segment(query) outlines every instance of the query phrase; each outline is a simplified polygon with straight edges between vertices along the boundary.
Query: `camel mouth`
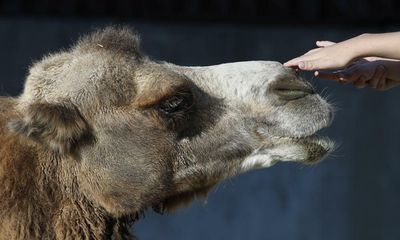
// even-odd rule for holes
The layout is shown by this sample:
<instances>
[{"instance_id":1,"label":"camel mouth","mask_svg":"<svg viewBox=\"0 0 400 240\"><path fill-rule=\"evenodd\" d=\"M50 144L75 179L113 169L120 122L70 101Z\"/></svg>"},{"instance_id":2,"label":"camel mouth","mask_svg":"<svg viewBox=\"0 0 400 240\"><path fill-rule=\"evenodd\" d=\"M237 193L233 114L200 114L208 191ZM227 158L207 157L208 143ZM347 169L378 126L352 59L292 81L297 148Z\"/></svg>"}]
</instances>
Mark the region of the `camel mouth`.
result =
<instances>
[{"instance_id":1,"label":"camel mouth","mask_svg":"<svg viewBox=\"0 0 400 240\"><path fill-rule=\"evenodd\" d=\"M331 153L335 149L335 145L333 141L326 137L322 137L314 134L309 136L299 137L284 137L274 136L269 140L271 141L256 150L242 161L240 171L245 172L252 169L271 167L278 162L298 162L304 164L311 165L319 162Z\"/></svg>"},{"instance_id":2,"label":"camel mouth","mask_svg":"<svg viewBox=\"0 0 400 240\"><path fill-rule=\"evenodd\" d=\"M330 114L330 118L320 122L320 124L316 124L302 132L300 131L290 134L286 134L282 135L278 134L277 135L273 134L270 138L272 142L279 146L280 145L286 146L287 148L291 148L291 145L299 150L289 150L290 154L287 154L288 157L284 156L283 161L293 161L300 162L306 164L312 164L317 163L321 161L336 149L335 142L326 136L321 136L321 131L329 127L332 122L333 117Z\"/></svg>"},{"instance_id":3,"label":"camel mouth","mask_svg":"<svg viewBox=\"0 0 400 240\"><path fill-rule=\"evenodd\" d=\"M335 142L327 137L325 136L320 136L316 134L310 136L299 138L291 138L291 141L298 144L303 145L306 150L308 154L307 158L302 161L303 163L308 164L313 164L321 161L322 160L332 152L334 151L335 147Z\"/></svg>"},{"instance_id":4,"label":"camel mouth","mask_svg":"<svg viewBox=\"0 0 400 240\"><path fill-rule=\"evenodd\" d=\"M284 156L286 154L281 154L285 157L283 157L282 161L288 161L299 162L305 164L314 164L320 162L336 149L335 142L328 137L324 136L321 136L316 133L313 134L299 137L299 136L292 137L284 136L274 136L272 137L277 144L280 145L292 146L292 149L297 149L287 156ZM288 151L291 152L291 150Z\"/></svg>"}]
</instances>

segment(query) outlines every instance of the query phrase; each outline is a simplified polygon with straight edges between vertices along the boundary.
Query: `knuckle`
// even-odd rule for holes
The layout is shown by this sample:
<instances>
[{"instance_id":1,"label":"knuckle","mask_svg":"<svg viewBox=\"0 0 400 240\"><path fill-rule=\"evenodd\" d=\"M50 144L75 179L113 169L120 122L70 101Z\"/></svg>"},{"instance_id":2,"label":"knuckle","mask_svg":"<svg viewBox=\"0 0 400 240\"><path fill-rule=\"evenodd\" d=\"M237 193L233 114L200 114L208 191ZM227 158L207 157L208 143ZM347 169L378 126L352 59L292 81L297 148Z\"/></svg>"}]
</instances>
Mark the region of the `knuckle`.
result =
<instances>
[{"instance_id":1,"label":"knuckle","mask_svg":"<svg viewBox=\"0 0 400 240\"><path fill-rule=\"evenodd\" d=\"M344 78L349 78L353 75L352 72L349 71L345 71L341 73L340 76Z\"/></svg>"},{"instance_id":2,"label":"knuckle","mask_svg":"<svg viewBox=\"0 0 400 240\"><path fill-rule=\"evenodd\" d=\"M380 67L379 65L377 70L380 75L382 75L386 72L386 68L385 67L380 65Z\"/></svg>"},{"instance_id":3,"label":"knuckle","mask_svg":"<svg viewBox=\"0 0 400 240\"><path fill-rule=\"evenodd\" d=\"M360 75L361 73L361 71L357 68L353 70L352 69L352 73L355 75Z\"/></svg>"},{"instance_id":4,"label":"knuckle","mask_svg":"<svg viewBox=\"0 0 400 240\"><path fill-rule=\"evenodd\" d=\"M367 82L367 80L368 80L366 76L365 75L361 75L360 77L360 81L363 82ZM370 81L369 81L368 82L372 82Z\"/></svg>"}]
</instances>

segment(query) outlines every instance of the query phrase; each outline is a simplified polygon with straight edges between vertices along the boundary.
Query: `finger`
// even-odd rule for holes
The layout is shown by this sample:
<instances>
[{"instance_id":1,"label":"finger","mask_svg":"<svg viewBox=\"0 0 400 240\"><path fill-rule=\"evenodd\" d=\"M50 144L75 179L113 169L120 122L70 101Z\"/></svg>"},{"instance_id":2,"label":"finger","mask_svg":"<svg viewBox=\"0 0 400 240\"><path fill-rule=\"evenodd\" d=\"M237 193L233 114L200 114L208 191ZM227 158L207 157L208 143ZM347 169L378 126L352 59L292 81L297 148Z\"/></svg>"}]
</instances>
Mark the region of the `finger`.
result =
<instances>
[{"instance_id":1,"label":"finger","mask_svg":"<svg viewBox=\"0 0 400 240\"><path fill-rule=\"evenodd\" d=\"M316 71L314 74L315 77L320 78L335 80L340 80L338 79L343 78L343 74L339 71L332 72L320 71Z\"/></svg>"},{"instance_id":2,"label":"finger","mask_svg":"<svg viewBox=\"0 0 400 240\"><path fill-rule=\"evenodd\" d=\"M371 78L371 79L368 84L370 87L375 89L378 87L378 83L385 80L381 78L385 75L385 71L384 67L380 66L379 65L376 69L376 70Z\"/></svg>"},{"instance_id":3,"label":"finger","mask_svg":"<svg viewBox=\"0 0 400 240\"><path fill-rule=\"evenodd\" d=\"M359 79L353 82L353 84L354 86L360 89L364 88L366 86L366 82L365 79Z\"/></svg>"},{"instance_id":4,"label":"finger","mask_svg":"<svg viewBox=\"0 0 400 240\"><path fill-rule=\"evenodd\" d=\"M379 81L379 82L383 82L384 84L384 85L388 86L387 81L387 72L384 72ZM378 87L377 85L376 90Z\"/></svg>"},{"instance_id":5,"label":"finger","mask_svg":"<svg viewBox=\"0 0 400 240\"><path fill-rule=\"evenodd\" d=\"M384 79L380 81L379 81L377 86L377 90L384 91L382 90L386 90L387 84L390 80Z\"/></svg>"},{"instance_id":6,"label":"finger","mask_svg":"<svg viewBox=\"0 0 400 240\"><path fill-rule=\"evenodd\" d=\"M320 71L316 71L314 74L315 76L319 78L323 78L333 80L335 80L341 83L347 83L355 81L359 78L360 74L352 69L348 69L350 70L341 70L332 72Z\"/></svg>"},{"instance_id":7,"label":"finger","mask_svg":"<svg viewBox=\"0 0 400 240\"><path fill-rule=\"evenodd\" d=\"M380 83L380 77L374 76L372 79L367 82L368 86L374 89L376 89L378 86L379 81Z\"/></svg>"},{"instance_id":8,"label":"finger","mask_svg":"<svg viewBox=\"0 0 400 240\"><path fill-rule=\"evenodd\" d=\"M390 79L387 79L387 72L385 67L385 69L384 73L385 71L384 77L386 78L381 79L378 83L377 89L382 91L388 89L388 84L390 81Z\"/></svg>"},{"instance_id":9,"label":"finger","mask_svg":"<svg viewBox=\"0 0 400 240\"><path fill-rule=\"evenodd\" d=\"M345 82L354 81L358 79L360 75L358 70L357 72L357 70L353 68L349 68L349 69L335 71L331 72L323 71L316 71L314 74L316 77L321 78L329 79L334 80Z\"/></svg>"},{"instance_id":10,"label":"finger","mask_svg":"<svg viewBox=\"0 0 400 240\"><path fill-rule=\"evenodd\" d=\"M306 61L302 60L304 61L300 61L298 65L298 67L302 70L316 70L317 68L316 69L314 61Z\"/></svg>"},{"instance_id":11,"label":"finger","mask_svg":"<svg viewBox=\"0 0 400 240\"><path fill-rule=\"evenodd\" d=\"M315 70L326 69L330 69L326 67L328 65L322 60L310 60L304 59L299 62L298 67L302 70L308 71Z\"/></svg>"},{"instance_id":12,"label":"finger","mask_svg":"<svg viewBox=\"0 0 400 240\"><path fill-rule=\"evenodd\" d=\"M348 81L343 78L339 78L337 81L342 84L346 84L350 82Z\"/></svg>"},{"instance_id":13,"label":"finger","mask_svg":"<svg viewBox=\"0 0 400 240\"><path fill-rule=\"evenodd\" d=\"M339 69L343 68L342 64L338 63L331 59L327 58L321 58L314 56L304 56L305 58L300 60L299 64L298 65L300 69L308 71L315 70L332 70Z\"/></svg>"},{"instance_id":14,"label":"finger","mask_svg":"<svg viewBox=\"0 0 400 240\"><path fill-rule=\"evenodd\" d=\"M284 66L289 67L297 67L302 70L313 70L312 67L312 62L310 66L310 59L309 61L310 57L306 55L303 55L303 56L293 59L285 63L284 62Z\"/></svg>"},{"instance_id":15,"label":"finger","mask_svg":"<svg viewBox=\"0 0 400 240\"><path fill-rule=\"evenodd\" d=\"M385 79L384 84L382 88L379 88L379 86L378 86L378 90L382 91L391 89L392 88L399 85L400 83L399 81L395 81L390 79Z\"/></svg>"},{"instance_id":16,"label":"finger","mask_svg":"<svg viewBox=\"0 0 400 240\"><path fill-rule=\"evenodd\" d=\"M327 41L317 41L316 44L318 47L326 47L336 44L335 42Z\"/></svg>"},{"instance_id":17,"label":"finger","mask_svg":"<svg viewBox=\"0 0 400 240\"><path fill-rule=\"evenodd\" d=\"M386 90L392 87L389 86L389 82L393 80L387 79L387 72L384 72L381 77L380 77L377 85L375 89L381 91Z\"/></svg>"},{"instance_id":18,"label":"finger","mask_svg":"<svg viewBox=\"0 0 400 240\"><path fill-rule=\"evenodd\" d=\"M364 88L366 86L369 79L364 75L359 75L359 77L353 81L353 85L357 87L358 88Z\"/></svg>"},{"instance_id":19,"label":"finger","mask_svg":"<svg viewBox=\"0 0 400 240\"><path fill-rule=\"evenodd\" d=\"M364 81L365 83L365 79L364 78L360 79L361 75L361 71L357 68L355 67L351 67L349 68L344 70L340 72L341 77L338 79L345 82L354 82L360 80Z\"/></svg>"},{"instance_id":20,"label":"finger","mask_svg":"<svg viewBox=\"0 0 400 240\"><path fill-rule=\"evenodd\" d=\"M304 57L303 56L299 56L301 57L294 58L288 61L283 64L286 67L297 67Z\"/></svg>"}]
</instances>

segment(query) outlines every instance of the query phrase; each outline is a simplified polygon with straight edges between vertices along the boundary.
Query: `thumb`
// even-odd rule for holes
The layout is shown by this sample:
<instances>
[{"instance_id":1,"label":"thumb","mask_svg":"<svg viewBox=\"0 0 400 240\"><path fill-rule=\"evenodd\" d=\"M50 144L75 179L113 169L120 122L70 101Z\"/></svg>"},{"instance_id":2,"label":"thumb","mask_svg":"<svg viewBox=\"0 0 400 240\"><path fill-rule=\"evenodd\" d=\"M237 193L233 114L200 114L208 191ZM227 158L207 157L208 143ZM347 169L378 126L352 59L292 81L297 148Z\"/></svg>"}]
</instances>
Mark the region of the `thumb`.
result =
<instances>
[{"instance_id":1,"label":"thumb","mask_svg":"<svg viewBox=\"0 0 400 240\"><path fill-rule=\"evenodd\" d=\"M317 41L316 44L318 47L326 47L336 44L335 42L327 41Z\"/></svg>"}]
</instances>

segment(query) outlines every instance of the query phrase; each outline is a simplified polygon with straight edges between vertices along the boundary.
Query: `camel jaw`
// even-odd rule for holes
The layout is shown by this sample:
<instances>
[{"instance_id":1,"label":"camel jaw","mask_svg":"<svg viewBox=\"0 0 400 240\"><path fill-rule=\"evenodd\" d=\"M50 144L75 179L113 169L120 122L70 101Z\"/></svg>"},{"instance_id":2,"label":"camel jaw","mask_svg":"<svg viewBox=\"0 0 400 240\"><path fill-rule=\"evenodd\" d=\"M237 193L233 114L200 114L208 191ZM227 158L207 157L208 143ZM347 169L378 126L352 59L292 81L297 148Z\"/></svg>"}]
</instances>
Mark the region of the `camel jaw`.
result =
<instances>
[{"instance_id":1,"label":"camel jaw","mask_svg":"<svg viewBox=\"0 0 400 240\"><path fill-rule=\"evenodd\" d=\"M299 162L305 164L314 164L320 161L335 149L335 143L327 137L320 137L315 135L304 137L272 137L274 144L265 145L256 150L249 156L245 158L241 165L241 171L244 172L254 169L271 167L272 166L279 161L288 162Z\"/></svg>"}]
</instances>

